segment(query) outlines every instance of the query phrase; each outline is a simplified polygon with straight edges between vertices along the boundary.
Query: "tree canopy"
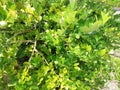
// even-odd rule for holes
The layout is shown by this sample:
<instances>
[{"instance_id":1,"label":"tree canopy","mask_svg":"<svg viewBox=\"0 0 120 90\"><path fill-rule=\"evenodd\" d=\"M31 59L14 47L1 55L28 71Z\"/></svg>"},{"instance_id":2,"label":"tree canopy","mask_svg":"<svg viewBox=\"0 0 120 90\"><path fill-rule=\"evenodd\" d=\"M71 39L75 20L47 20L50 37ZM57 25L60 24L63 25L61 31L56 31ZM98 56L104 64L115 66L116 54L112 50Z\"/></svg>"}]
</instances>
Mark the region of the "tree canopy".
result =
<instances>
[{"instance_id":1,"label":"tree canopy","mask_svg":"<svg viewBox=\"0 0 120 90\"><path fill-rule=\"evenodd\" d=\"M111 56L109 54L110 50L118 48L118 44L120 43L120 25L119 15L113 15L114 12L113 7L115 3L112 1L102 0L1 0L0 3L0 90L7 90L98 90L103 87L104 83L111 78L109 72L113 71L112 62ZM106 1L105 3L101 1Z\"/></svg>"}]
</instances>

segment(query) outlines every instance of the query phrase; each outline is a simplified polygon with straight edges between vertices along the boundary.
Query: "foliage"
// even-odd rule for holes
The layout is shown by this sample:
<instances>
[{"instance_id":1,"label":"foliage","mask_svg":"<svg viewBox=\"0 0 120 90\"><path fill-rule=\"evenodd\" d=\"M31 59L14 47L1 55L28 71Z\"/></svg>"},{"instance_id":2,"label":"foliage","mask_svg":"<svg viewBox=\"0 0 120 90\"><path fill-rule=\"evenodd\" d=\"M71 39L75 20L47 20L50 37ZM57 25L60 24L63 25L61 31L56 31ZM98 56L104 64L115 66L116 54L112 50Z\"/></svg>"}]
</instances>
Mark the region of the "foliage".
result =
<instances>
[{"instance_id":1,"label":"foliage","mask_svg":"<svg viewBox=\"0 0 120 90\"><path fill-rule=\"evenodd\" d=\"M109 55L109 51L116 47L112 44L118 44L120 36L119 27L119 19L117 22L118 16L113 16L113 11L111 10L111 6L105 5L100 1L88 0L1 0L0 3L0 86L1 90L5 89L16 90L25 90L23 89L30 90L97 90L100 88L102 88L105 82L110 79L109 73L112 69L110 65L111 65L111 60Z\"/></svg>"}]
</instances>

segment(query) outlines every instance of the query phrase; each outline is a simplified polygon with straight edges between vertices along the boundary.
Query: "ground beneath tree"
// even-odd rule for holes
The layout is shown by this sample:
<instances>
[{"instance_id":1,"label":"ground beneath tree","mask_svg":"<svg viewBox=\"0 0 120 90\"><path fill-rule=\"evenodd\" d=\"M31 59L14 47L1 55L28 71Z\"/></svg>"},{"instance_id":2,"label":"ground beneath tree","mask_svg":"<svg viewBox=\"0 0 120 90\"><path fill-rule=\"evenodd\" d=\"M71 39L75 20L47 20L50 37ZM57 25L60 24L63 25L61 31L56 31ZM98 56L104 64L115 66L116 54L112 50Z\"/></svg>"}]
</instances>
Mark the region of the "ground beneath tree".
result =
<instances>
[{"instance_id":1,"label":"ground beneath tree","mask_svg":"<svg viewBox=\"0 0 120 90\"><path fill-rule=\"evenodd\" d=\"M117 86L119 86L118 83L120 81L113 79L115 80L111 80L106 83L105 84L104 89L101 90L119 90L120 88L120 87ZM111 50L110 54L115 57L120 58L120 49L116 49L118 50ZM114 74L112 74L113 76L114 78Z\"/></svg>"}]
</instances>

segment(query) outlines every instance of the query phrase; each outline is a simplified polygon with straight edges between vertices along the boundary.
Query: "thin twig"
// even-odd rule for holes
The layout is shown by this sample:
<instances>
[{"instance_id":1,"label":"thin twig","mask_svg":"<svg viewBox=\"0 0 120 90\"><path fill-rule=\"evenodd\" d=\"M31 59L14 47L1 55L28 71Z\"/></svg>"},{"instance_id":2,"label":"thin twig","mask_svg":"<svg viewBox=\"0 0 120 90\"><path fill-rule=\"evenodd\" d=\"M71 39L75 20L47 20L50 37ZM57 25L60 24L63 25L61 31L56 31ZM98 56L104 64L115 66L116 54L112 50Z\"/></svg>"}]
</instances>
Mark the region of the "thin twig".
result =
<instances>
[{"instance_id":1,"label":"thin twig","mask_svg":"<svg viewBox=\"0 0 120 90\"><path fill-rule=\"evenodd\" d=\"M23 34L34 31L35 30L26 30L28 31L24 31L16 33L7 41L9 41L15 37L21 34Z\"/></svg>"},{"instance_id":2,"label":"thin twig","mask_svg":"<svg viewBox=\"0 0 120 90\"><path fill-rule=\"evenodd\" d=\"M44 59L47 65L49 65L49 64L46 59Z\"/></svg>"},{"instance_id":3,"label":"thin twig","mask_svg":"<svg viewBox=\"0 0 120 90\"><path fill-rule=\"evenodd\" d=\"M34 41L33 49L31 55L29 59L29 62L31 60L35 53L35 52L39 53L43 58L43 56L44 55L39 52L38 51L36 48L37 44L37 40ZM48 61L44 58L45 63L48 65L49 65Z\"/></svg>"},{"instance_id":4,"label":"thin twig","mask_svg":"<svg viewBox=\"0 0 120 90\"><path fill-rule=\"evenodd\" d=\"M29 59L29 62L31 60L35 52L38 52L37 48L36 50L37 41L35 39L34 43L33 48L31 55Z\"/></svg>"},{"instance_id":5,"label":"thin twig","mask_svg":"<svg viewBox=\"0 0 120 90\"><path fill-rule=\"evenodd\" d=\"M11 44L20 43L18 42L23 43L34 43L34 41L32 40L23 40L19 41L11 42L9 43Z\"/></svg>"},{"instance_id":6,"label":"thin twig","mask_svg":"<svg viewBox=\"0 0 120 90\"><path fill-rule=\"evenodd\" d=\"M15 31L12 31L0 30L0 33L15 33Z\"/></svg>"}]
</instances>

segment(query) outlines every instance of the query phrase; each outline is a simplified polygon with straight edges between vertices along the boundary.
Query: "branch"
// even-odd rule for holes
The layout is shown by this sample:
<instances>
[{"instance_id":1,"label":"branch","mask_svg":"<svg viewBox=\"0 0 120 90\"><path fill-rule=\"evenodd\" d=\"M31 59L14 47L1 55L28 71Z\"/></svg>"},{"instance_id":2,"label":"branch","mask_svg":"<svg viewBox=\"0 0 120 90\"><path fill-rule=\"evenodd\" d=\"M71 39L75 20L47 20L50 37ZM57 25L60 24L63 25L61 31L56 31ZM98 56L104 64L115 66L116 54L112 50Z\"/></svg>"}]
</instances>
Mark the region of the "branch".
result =
<instances>
[{"instance_id":1,"label":"branch","mask_svg":"<svg viewBox=\"0 0 120 90\"><path fill-rule=\"evenodd\" d=\"M20 43L18 42L23 43L34 43L34 41L32 40L23 40L19 41L11 42L9 43L11 44Z\"/></svg>"},{"instance_id":2,"label":"branch","mask_svg":"<svg viewBox=\"0 0 120 90\"><path fill-rule=\"evenodd\" d=\"M29 32L33 32L35 30L25 30L27 31L18 32L13 35L9 40L8 38L8 42L15 37L19 35L24 34Z\"/></svg>"},{"instance_id":3,"label":"branch","mask_svg":"<svg viewBox=\"0 0 120 90\"><path fill-rule=\"evenodd\" d=\"M29 59L29 62L31 60L35 52L38 52L37 48L36 50L37 40L34 41L33 49L31 55Z\"/></svg>"},{"instance_id":4,"label":"branch","mask_svg":"<svg viewBox=\"0 0 120 90\"><path fill-rule=\"evenodd\" d=\"M37 40L34 41L33 49L31 55L29 59L30 62L33 56L34 56L35 52L39 53L42 57L44 57L42 53L38 52L38 50L36 48L37 44ZM49 65L48 61L44 58L45 63L48 65Z\"/></svg>"}]
</instances>

